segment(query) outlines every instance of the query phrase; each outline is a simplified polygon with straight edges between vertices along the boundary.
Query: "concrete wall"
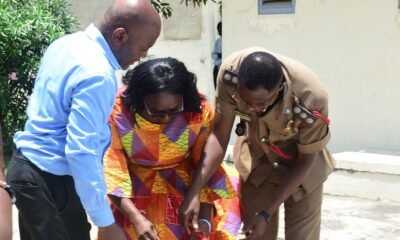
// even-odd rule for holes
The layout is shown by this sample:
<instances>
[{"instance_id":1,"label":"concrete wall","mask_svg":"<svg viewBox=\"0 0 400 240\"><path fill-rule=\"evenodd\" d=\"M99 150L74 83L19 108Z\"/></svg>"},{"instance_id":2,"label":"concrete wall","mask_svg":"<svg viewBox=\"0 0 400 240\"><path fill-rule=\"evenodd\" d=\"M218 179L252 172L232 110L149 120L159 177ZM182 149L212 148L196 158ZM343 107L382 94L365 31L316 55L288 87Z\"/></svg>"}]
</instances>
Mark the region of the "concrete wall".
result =
<instances>
[{"instance_id":1,"label":"concrete wall","mask_svg":"<svg viewBox=\"0 0 400 240\"><path fill-rule=\"evenodd\" d=\"M330 116L332 120L331 128L333 136L329 147L335 152L364 150L368 152L391 153L398 154L400 150L400 125L396 123L400 116L395 99L395 92L400 85L397 79L397 66L400 61L400 17L397 0L369 0L361 1L351 0L343 1L319 0L297 1L295 14L281 15L258 15L257 1L225 0L222 5L223 19L223 58L237 49L258 45L300 60L315 70L321 77L330 94ZM185 62L188 68L197 74L199 89L213 101L214 95L212 80L212 63L210 55L216 35L215 25L219 20L218 5L211 2L204 7L196 8L180 5L180 0L169 1L174 10L173 17L163 21L163 34L149 53L156 56L173 56ZM77 0L70 0L74 12L80 20L82 28L101 17L112 0L81 1Z\"/></svg>"},{"instance_id":2,"label":"concrete wall","mask_svg":"<svg viewBox=\"0 0 400 240\"><path fill-rule=\"evenodd\" d=\"M198 87L200 91L207 95L209 99L213 101L214 97L214 89L212 77L212 67L211 54L214 42L217 34L215 27L219 20L218 9L218 5L211 2L205 6L197 7L187 6L180 4L181 0L171 0L170 3L174 10L172 17L163 21L162 35L153 48L150 49L149 54L159 57L164 57L169 56L174 57L184 62L189 70L195 73L198 79Z\"/></svg>"},{"instance_id":3,"label":"concrete wall","mask_svg":"<svg viewBox=\"0 0 400 240\"><path fill-rule=\"evenodd\" d=\"M336 169L328 178L324 185L324 193L334 195L362 198L387 202L391 202L400 203L400 192L396 189L400 189L400 156L393 156L369 153L353 152L342 152L334 154L334 157L336 161Z\"/></svg>"},{"instance_id":4,"label":"concrete wall","mask_svg":"<svg viewBox=\"0 0 400 240\"><path fill-rule=\"evenodd\" d=\"M216 25L220 19L217 4L211 2L204 6L199 7L187 6L181 4L181 0L170 0L168 1L173 9L172 17L168 19L163 19L163 26L161 35L155 45L150 49L149 54L158 57L174 57L184 62L189 70L193 71L198 77L198 86L201 92L207 95L210 100L214 101L214 89L212 81L212 66L211 54L215 40L217 36ZM70 0L72 10L78 18L80 22L80 29L83 29L92 22L96 22L103 16L108 6L114 1L110 0L83 1L79 0Z\"/></svg>"},{"instance_id":5,"label":"concrete wall","mask_svg":"<svg viewBox=\"0 0 400 240\"><path fill-rule=\"evenodd\" d=\"M320 76L330 95L330 117L332 121L331 127L333 134L330 146L333 151L357 151L363 149L374 152L400 152L400 125L398 121L400 114L397 104L396 93L400 86L398 70L400 61L400 16L398 6L398 0L348 0L344 1L318 0L297 1L295 14L283 15L258 15L257 1L230 0L223 2L223 58L236 50L252 46L261 46L297 59L314 69Z\"/></svg>"},{"instance_id":6,"label":"concrete wall","mask_svg":"<svg viewBox=\"0 0 400 240\"><path fill-rule=\"evenodd\" d=\"M89 0L91 1L86 0L82 1L83 0L69 0L69 1L71 5L71 9L75 16L78 17L79 21L80 24L79 29L85 29L89 24L93 22L97 22L104 14L109 6L113 1L114 0Z\"/></svg>"}]
</instances>

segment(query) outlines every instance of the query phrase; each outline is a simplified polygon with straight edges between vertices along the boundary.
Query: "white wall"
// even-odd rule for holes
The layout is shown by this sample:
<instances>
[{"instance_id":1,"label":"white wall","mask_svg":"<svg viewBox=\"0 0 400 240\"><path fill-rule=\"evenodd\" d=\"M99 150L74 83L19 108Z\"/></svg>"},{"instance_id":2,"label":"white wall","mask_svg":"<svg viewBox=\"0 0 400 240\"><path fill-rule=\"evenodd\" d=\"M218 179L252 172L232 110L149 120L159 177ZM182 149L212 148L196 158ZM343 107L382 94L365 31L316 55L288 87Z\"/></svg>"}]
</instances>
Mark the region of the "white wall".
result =
<instances>
[{"instance_id":1,"label":"white wall","mask_svg":"<svg viewBox=\"0 0 400 240\"><path fill-rule=\"evenodd\" d=\"M224 0L223 5L223 58L236 50L252 46L261 46L297 59L314 69L320 76L330 95L330 117L332 121L331 127L333 137L329 147L334 151L358 151L364 149L368 151L400 152L400 113L396 98L397 92L400 87L399 75L400 61L400 16L398 6L398 0L343 0L339 1L327 0L297 0L295 15L258 15L257 0Z\"/></svg>"},{"instance_id":2,"label":"white wall","mask_svg":"<svg viewBox=\"0 0 400 240\"><path fill-rule=\"evenodd\" d=\"M77 17L78 17L79 21L80 24L79 29L85 29L90 23L95 22L96 22L101 19L101 18L104 14L109 6L110 5L112 4L113 0L69 0L73 14Z\"/></svg>"},{"instance_id":3,"label":"white wall","mask_svg":"<svg viewBox=\"0 0 400 240\"><path fill-rule=\"evenodd\" d=\"M173 0L169 2L174 10L172 17L163 21L163 27L162 34L156 44L150 49L149 54L159 57L174 57L185 63L186 67L197 75L198 83L198 87L201 92L207 95L209 100L214 101L214 89L212 77L212 69L213 65L211 59L211 54L214 42L217 35L215 27L220 18L218 12L218 5L211 2L205 6L199 7L187 6L180 4L181 0Z\"/></svg>"},{"instance_id":4,"label":"white wall","mask_svg":"<svg viewBox=\"0 0 400 240\"><path fill-rule=\"evenodd\" d=\"M220 20L220 16L218 12L218 5L210 1L206 6L197 7L181 5L181 0L170 0L168 1L173 9L172 17L168 19L163 19L163 26L161 35L155 45L150 49L149 54L158 57L174 57L185 63L188 69L196 74L198 78L198 86L200 91L207 95L210 100L214 102L214 90L212 76L212 67L211 52L217 35L216 30L216 25ZM80 22L80 29L83 29L92 22L96 22L103 16L108 6L114 1L110 0L92 0L88 1L74 0L70 0L72 10L78 18Z\"/></svg>"}]
</instances>

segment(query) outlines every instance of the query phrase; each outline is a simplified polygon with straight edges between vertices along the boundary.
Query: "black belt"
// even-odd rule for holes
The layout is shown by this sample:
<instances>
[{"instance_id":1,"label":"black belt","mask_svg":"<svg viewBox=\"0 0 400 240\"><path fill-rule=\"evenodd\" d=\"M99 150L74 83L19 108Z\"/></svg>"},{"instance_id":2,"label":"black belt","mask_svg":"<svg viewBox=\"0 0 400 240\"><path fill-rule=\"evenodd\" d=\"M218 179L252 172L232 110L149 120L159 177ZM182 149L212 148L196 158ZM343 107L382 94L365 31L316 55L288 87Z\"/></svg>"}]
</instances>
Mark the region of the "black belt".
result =
<instances>
[{"instance_id":1,"label":"black belt","mask_svg":"<svg viewBox=\"0 0 400 240\"><path fill-rule=\"evenodd\" d=\"M22 153L20 149L17 149L14 154L14 157L18 158L22 160L24 160L30 162L28 158L25 157Z\"/></svg>"},{"instance_id":2,"label":"black belt","mask_svg":"<svg viewBox=\"0 0 400 240\"><path fill-rule=\"evenodd\" d=\"M18 159L23 161L34 169L40 173L38 174L42 174L43 171L39 168L33 163L25 156L23 154L20 149L17 149L14 153L14 158L18 158Z\"/></svg>"}]
</instances>

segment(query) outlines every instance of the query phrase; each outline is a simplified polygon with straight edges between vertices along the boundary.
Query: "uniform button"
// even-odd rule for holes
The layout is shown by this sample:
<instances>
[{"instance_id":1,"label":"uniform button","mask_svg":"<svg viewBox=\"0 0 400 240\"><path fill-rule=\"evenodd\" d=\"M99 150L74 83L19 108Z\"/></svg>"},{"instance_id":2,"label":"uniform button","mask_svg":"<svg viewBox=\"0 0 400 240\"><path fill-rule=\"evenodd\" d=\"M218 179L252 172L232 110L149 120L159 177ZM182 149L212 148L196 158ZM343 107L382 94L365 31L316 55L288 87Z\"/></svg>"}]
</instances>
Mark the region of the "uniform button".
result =
<instances>
[{"instance_id":1,"label":"uniform button","mask_svg":"<svg viewBox=\"0 0 400 240\"><path fill-rule=\"evenodd\" d=\"M232 80L233 83L236 84L238 83L238 78L237 77L233 77Z\"/></svg>"},{"instance_id":2,"label":"uniform button","mask_svg":"<svg viewBox=\"0 0 400 240\"><path fill-rule=\"evenodd\" d=\"M308 118L304 121L306 121L306 123L311 124L314 122L314 119L310 118Z\"/></svg>"},{"instance_id":3,"label":"uniform button","mask_svg":"<svg viewBox=\"0 0 400 240\"><path fill-rule=\"evenodd\" d=\"M301 111L302 110L298 107L294 107L293 110L293 111L295 114L299 114Z\"/></svg>"},{"instance_id":4,"label":"uniform button","mask_svg":"<svg viewBox=\"0 0 400 240\"><path fill-rule=\"evenodd\" d=\"M272 164L274 168L278 168L279 167L279 163L277 162L275 162Z\"/></svg>"},{"instance_id":5,"label":"uniform button","mask_svg":"<svg viewBox=\"0 0 400 240\"><path fill-rule=\"evenodd\" d=\"M233 77L229 74L227 72L224 76L224 78L226 81L230 81L232 78Z\"/></svg>"},{"instance_id":6,"label":"uniform button","mask_svg":"<svg viewBox=\"0 0 400 240\"><path fill-rule=\"evenodd\" d=\"M267 143L268 141L266 137L262 137L264 138L261 138L261 142L263 143Z\"/></svg>"},{"instance_id":7,"label":"uniform button","mask_svg":"<svg viewBox=\"0 0 400 240\"><path fill-rule=\"evenodd\" d=\"M299 117L303 119L306 119L307 118L307 114L303 112L299 114Z\"/></svg>"},{"instance_id":8,"label":"uniform button","mask_svg":"<svg viewBox=\"0 0 400 240\"><path fill-rule=\"evenodd\" d=\"M292 113L291 112L291 110L292 109L289 108L285 109L285 113L288 114Z\"/></svg>"}]
</instances>

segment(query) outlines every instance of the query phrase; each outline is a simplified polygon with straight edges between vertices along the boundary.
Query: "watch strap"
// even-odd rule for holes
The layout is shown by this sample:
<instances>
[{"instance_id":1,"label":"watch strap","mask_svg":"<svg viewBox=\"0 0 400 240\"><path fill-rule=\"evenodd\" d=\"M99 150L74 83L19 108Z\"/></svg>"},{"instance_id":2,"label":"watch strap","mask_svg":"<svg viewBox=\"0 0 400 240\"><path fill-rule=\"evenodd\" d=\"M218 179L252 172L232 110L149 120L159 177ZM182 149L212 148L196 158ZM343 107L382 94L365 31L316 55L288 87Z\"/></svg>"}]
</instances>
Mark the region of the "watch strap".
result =
<instances>
[{"instance_id":1,"label":"watch strap","mask_svg":"<svg viewBox=\"0 0 400 240\"><path fill-rule=\"evenodd\" d=\"M266 222L269 223L272 217L271 214L270 215L267 211L263 210L262 210L258 212L257 211L256 215L263 217Z\"/></svg>"},{"instance_id":2,"label":"watch strap","mask_svg":"<svg viewBox=\"0 0 400 240\"><path fill-rule=\"evenodd\" d=\"M3 188L9 195L11 199L11 203L12 201L13 205L16 201L16 196L14 191L11 187L10 185L5 182L0 180L0 188Z\"/></svg>"}]
</instances>

